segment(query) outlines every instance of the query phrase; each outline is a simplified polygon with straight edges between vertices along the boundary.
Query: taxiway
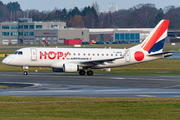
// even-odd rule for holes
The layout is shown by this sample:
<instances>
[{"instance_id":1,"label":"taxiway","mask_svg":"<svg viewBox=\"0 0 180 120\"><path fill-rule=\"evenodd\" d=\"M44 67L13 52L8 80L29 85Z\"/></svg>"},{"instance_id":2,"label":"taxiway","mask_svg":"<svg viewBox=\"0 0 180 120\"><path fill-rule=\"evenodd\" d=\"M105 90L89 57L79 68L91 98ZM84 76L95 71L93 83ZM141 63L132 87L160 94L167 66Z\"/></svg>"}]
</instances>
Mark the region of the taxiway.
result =
<instances>
[{"instance_id":1,"label":"taxiway","mask_svg":"<svg viewBox=\"0 0 180 120\"><path fill-rule=\"evenodd\" d=\"M180 97L180 75L108 75L106 74L102 75L96 74L93 76L80 76L76 74L54 73L29 73L29 75L25 76L18 72L0 72L0 84L8 84L15 85L19 84L27 86L23 88L9 89L0 89L0 96L48 96L71 97Z\"/></svg>"}]
</instances>

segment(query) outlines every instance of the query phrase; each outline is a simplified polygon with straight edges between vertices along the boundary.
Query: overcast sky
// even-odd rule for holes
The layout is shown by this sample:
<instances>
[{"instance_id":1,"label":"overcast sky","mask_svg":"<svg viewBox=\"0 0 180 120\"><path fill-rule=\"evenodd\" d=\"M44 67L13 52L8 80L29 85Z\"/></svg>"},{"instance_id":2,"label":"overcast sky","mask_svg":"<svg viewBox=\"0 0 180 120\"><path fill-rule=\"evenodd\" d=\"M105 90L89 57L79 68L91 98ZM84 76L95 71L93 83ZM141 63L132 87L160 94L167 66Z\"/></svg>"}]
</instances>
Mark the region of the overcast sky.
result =
<instances>
[{"instance_id":1,"label":"overcast sky","mask_svg":"<svg viewBox=\"0 0 180 120\"><path fill-rule=\"evenodd\" d=\"M100 11L103 12L103 10L108 8L108 6L110 3L114 3L114 4L118 5L118 9L129 9L129 8L137 5L141 3L150 3L155 4L157 8L163 8L169 5L173 5L177 7L179 7L180 5L180 0L0 0L5 4L6 4L10 2L15 2L17 1L20 5L22 10L36 9L40 11L47 10L53 10L56 6L56 8L61 9L65 8L69 10L70 9L74 8L75 6L79 8L80 9L84 8L86 6L91 6L93 2L97 2L98 3L100 7Z\"/></svg>"}]
</instances>

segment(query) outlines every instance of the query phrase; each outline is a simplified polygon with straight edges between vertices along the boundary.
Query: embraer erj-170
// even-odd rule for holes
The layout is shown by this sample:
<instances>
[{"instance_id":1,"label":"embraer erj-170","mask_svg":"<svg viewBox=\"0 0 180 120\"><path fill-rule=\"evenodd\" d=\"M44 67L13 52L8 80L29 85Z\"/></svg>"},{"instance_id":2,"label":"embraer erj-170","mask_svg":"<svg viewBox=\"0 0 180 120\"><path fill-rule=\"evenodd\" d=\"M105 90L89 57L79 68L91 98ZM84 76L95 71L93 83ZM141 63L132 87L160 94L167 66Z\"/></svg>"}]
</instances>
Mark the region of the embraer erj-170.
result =
<instances>
[{"instance_id":1,"label":"embraer erj-170","mask_svg":"<svg viewBox=\"0 0 180 120\"><path fill-rule=\"evenodd\" d=\"M93 75L93 71L90 69L95 69L110 68L123 66L130 65L143 62L150 61L170 56L172 55L172 53L166 52L162 52L165 40L167 36L167 31L169 23L169 20L161 20L159 23L142 43L128 49L98 49L90 48L92 49L86 48L23 48L16 51L12 54L4 59L2 62L3 64L15 66L19 66L23 67L24 71L23 75L27 75L28 73L27 71L28 67L51 67L53 72L78 72L79 70L79 75L85 75L87 70L87 75Z\"/></svg>"}]
</instances>

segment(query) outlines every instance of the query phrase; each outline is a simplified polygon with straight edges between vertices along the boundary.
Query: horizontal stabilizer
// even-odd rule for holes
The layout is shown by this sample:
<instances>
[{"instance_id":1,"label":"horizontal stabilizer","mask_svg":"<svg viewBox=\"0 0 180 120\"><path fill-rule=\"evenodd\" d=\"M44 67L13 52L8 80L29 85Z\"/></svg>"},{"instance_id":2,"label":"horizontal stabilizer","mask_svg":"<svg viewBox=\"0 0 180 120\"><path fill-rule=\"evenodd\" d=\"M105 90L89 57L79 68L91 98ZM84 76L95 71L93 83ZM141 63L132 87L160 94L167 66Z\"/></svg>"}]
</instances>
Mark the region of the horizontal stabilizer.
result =
<instances>
[{"instance_id":1,"label":"horizontal stabilizer","mask_svg":"<svg viewBox=\"0 0 180 120\"><path fill-rule=\"evenodd\" d=\"M160 52L162 53L151 54L147 56L153 56L164 55L164 57L167 57L172 56L172 52Z\"/></svg>"}]
</instances>

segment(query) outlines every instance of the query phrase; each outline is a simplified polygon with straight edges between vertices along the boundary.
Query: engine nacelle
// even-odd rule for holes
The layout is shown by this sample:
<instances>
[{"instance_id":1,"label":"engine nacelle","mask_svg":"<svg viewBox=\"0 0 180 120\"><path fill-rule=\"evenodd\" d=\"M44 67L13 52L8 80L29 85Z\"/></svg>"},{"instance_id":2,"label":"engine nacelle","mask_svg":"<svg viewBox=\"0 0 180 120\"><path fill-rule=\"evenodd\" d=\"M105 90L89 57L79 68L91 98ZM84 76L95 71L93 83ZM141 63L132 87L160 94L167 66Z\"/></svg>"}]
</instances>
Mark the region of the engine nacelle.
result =
<instances>
[{"instance_id":1,"label":"engine nacelle","mask_svg":"<svg viewBox=\"0 0 180 120\"><path fill-rule=\"evenodd\" d=\"M63 68L52 68L52 71L55 72L64 72Z\"/></svg>"},{"instance_id":2,"label":"engine nacelle","mask_svg":"<svg viewBox=\"0 0 180 120\"><path fill-rule=\"evenodd\" d=\"M79 66L77 64L71 63L67 63L63 64L64 73L65 72L75 72L79 71Z\"/></svg>"}]
</instances>

